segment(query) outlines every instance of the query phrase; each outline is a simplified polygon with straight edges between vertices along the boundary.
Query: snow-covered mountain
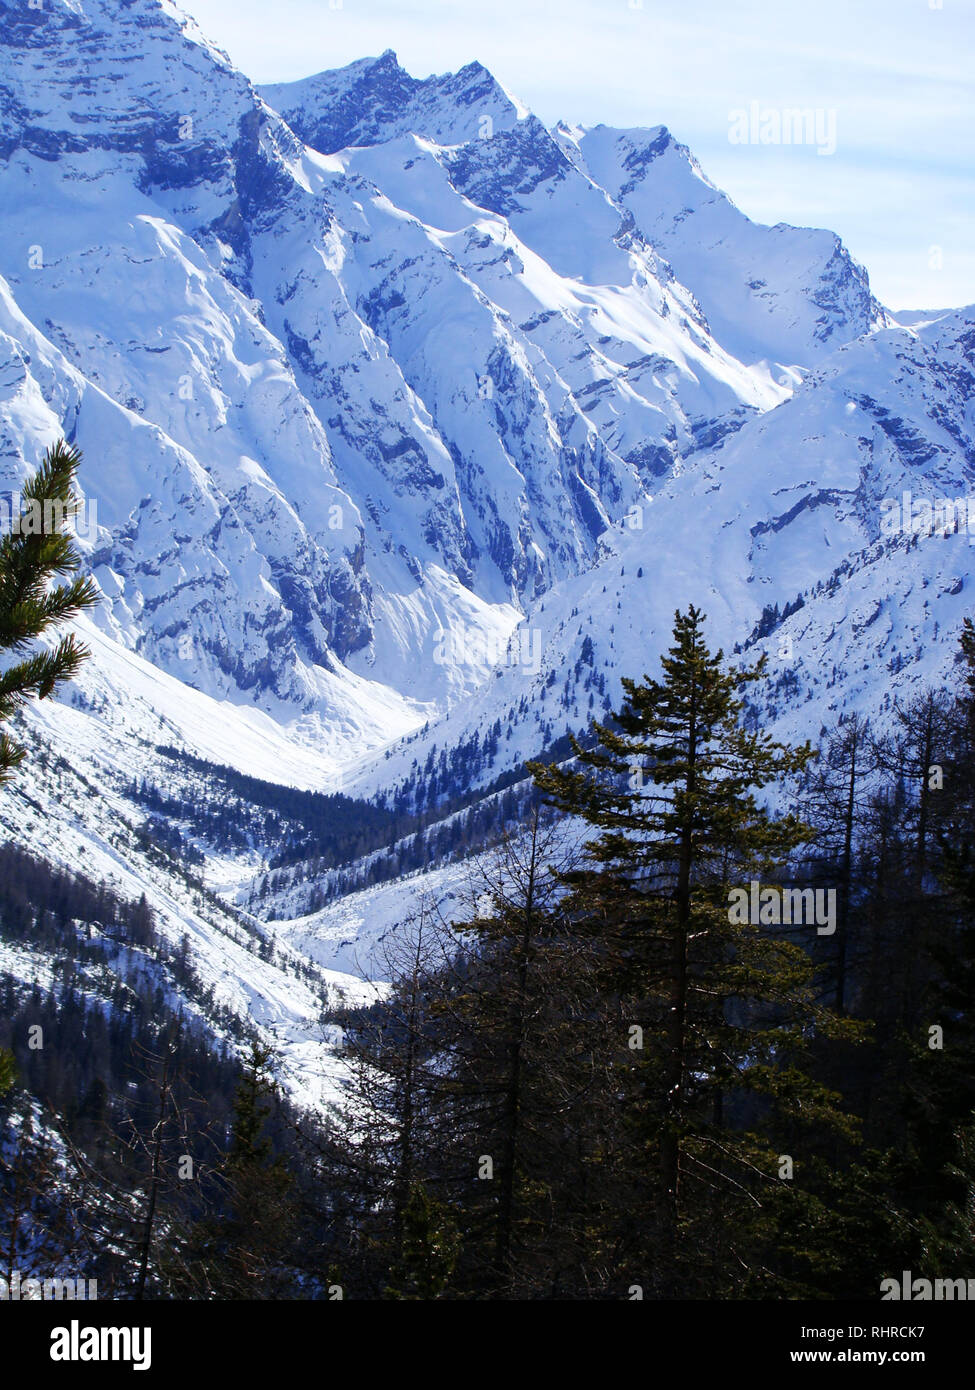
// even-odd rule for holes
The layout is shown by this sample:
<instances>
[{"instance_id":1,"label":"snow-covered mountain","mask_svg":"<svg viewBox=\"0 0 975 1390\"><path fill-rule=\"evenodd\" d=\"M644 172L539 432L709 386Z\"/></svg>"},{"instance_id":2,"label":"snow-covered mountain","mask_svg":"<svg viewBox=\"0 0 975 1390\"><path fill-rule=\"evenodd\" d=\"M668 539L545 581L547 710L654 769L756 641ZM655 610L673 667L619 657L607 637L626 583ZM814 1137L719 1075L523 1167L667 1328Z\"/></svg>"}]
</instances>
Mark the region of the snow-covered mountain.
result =
<instances>
[{"instance_id":1,"label":"snow-covered mountain","mask_svg":"<svg viewBox=\"0 0 975 1390\"><path fill-rule=\"evenodd\" d=\"M31 739L72 766L73 794L53 796L36 770L0 794L3 826L72 861L85 852L126 891L146 891L166 921L191 923L200 956L235 974L220 933L134 838L109 835L110 824L144 819L132 779L171 780L163 747L288 786L343 790L429 813L431 800L471 797L617 700L620 676L652 669L678 605L699 602L724 648L773 657L755 712L788 736L814 735L845 706L882 711L899 688L945 675L968 598L969 534L919 536L890 525L892 499L963 498L975 490L975 309L895 317L873 298L867 276L832 232L751 223L666 129L547 128L478 64L420 81L389 53L294 83L255 88L170 0L0 0L0 490L13 491L61 433L85 452L81 482L99 523L81 542L105 601L85 626L95 657L63 698L26 716ZM313 874L277 895L292 917L272 929L326 968L348 969L357 910L313 907ZM247 855L212 854L218 888L247 909L272 847L258 836ZM302 1002L293 1042L315 1013ZM248 986L239 1006L262 1015ZM285 997L269 975L266 998Z\"/></svg>"},{"instance_id":2,"label":"snow-covered mountain","mask_svg":"<svg viewBox=\"0 0 975 1390\"><path fill-rule=\"evenodd\" d=\"M814 737L845 709L858 708L882 718L896 694L945 681L955 661L958 629L972 606L971 575L975 558L975 506L969 511L975 463L975 309L939 316L918 330L890 327L845 345L810 374L791 400L748 425L720 448L697 455L641 509L604 537L604 557L591 572L561 585L532 609L520 637L482 690L419 738L410 737L360 775L363 789L420 784L430 747L448 751L499 725L505 734L479 767L485 784L620 702L620 676L652 670L669 641L674 609L696 603L707 611L712 641L750 662L767 652L770 678L758 687L761 718L790 738Z\"/></svg>"},{"instance_id":3,"label":"snow-covered mountain","mask_svg":"<svg viewBox=\"0 0 975 1390\"><path fill-rule=\"evenodd\" d=\"M679 279L693 291L718 339L743 361L766 360L806 367L846 340L890 323L890 317L871 294L866 272L854 262L836 234L780 224L770 228L753 223L706 176L691 153L663 127L650 130L616 130L602 126L578 131L561 124L554 133L566 153L632 215L636 227L670 263Z\"/></svg>"},{"instance_id":4,"label":"snow-covered mountain","mask_svg":"<svg viewBox=\"0 0 975 1390\"><path fill-rule=\"evenodd\" d=\"M168 4L59 3L6 5L2 84L4 341L7 414L17 419L5 449L7 477L21 475L60 421L91 458L84 478L105 529L93 556L107 600L103 621L118 640L206 692L298 717L332 707L339 663L394 690L401 701L429 704L468 693L486 673L415 660L442 628L458 622L493 633L545 587L590 565L601 533L682 456L783 399L767 368L737 361L711 335L698 306L619 204L566 157L557 142L479 67L418 84L389 55L268 95L287 113L291 126Z\"/></svg>"}]
</instances>

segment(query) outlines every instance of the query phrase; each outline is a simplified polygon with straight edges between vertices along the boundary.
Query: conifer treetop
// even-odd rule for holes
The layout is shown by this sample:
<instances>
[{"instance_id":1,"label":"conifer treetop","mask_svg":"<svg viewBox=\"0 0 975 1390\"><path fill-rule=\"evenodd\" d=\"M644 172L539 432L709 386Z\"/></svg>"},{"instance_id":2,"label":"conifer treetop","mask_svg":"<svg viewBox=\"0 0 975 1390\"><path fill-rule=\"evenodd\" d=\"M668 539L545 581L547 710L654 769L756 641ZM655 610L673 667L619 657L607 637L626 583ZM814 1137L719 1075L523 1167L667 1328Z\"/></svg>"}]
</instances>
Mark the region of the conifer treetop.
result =
<instances>
[{"instance_id":1,"label":"conifer treetop","mask_svg":"<svg viewBox=\"0 0 975 1390\"><path fill-rule=\"evenodd\" d=\"M745 670L726 670L723 650L709 652L703 632L705 615L692 604L685 613L675 612L672 646L661 659L662 678L622 679L625 701L611 723L592 724L596 747L586 749L573 739L576 766L529 764L537 783L552 804L603 829L603 836L588 847L593 857L607 862L631 847L634 834L645 840L645 854L659 862L674 852L674 840L686 831L695 852L712 844L735 849L742 857L784 853L807 838L808 830L792 813L772 821L756 801L756 793L773 781L802 772L815 753L809 743L793 748L741 725L745 704L739 692L764 675L766 657Z\"/></svg>"}]
</instances>

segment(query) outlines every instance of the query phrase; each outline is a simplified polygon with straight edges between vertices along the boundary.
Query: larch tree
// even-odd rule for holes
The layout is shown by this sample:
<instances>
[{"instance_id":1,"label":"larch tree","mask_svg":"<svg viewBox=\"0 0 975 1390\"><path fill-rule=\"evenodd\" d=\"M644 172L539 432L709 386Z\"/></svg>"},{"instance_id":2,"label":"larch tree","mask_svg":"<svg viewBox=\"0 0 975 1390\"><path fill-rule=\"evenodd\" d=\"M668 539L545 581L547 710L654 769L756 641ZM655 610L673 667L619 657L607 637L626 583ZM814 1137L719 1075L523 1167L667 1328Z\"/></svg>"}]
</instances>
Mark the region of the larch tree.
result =
<instances>
[{"instance_id":1,"label":"larch tree","mask_svg":"<svg viewBox=\"0 0 975 1390\"><path fill-rule=\"evenodd\" d=\"M820 756L808 772L801 792L800 805L803 816L815 829L814 867L837 889L837 926L832 941L834 952L830 970L832 996L839 1014L848 1011L851 969L857 964L862 947L853 907L857 896L858 842L867 829L876 809L873 798L879 761L877 746L866 718L854 712L826 734Z\"/></svg>"}]
</instances>

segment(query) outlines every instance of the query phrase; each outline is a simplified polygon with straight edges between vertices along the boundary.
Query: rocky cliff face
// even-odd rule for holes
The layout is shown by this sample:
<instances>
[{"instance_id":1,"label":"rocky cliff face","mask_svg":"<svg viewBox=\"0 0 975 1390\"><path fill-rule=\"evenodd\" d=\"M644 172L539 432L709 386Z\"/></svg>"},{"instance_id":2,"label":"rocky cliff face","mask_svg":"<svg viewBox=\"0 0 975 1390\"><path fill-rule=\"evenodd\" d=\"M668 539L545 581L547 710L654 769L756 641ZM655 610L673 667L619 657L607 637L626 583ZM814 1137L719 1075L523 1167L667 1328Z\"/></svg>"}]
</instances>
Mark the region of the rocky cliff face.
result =
<instances>
[{"instance_id":1,"label":"rocky cliff face","mask_svg":"<svg viewBox=\"0 0 975 1390\"><path fill-rule=\"evenodd\" d=\"M602 535L687 457L780 402L788 393L766 366L737 358L711 330L699 290L684 285L661 254L662 240L582 143L548 132L480 66L417 82L389 54L260 93L170 3L58 0L38 10L23 1L4 5L5 48L0 64L0 274L4 275L4 478L13 486L59 429L85 449L84 487L97 500L100 529L91 558L106 600L102 621L113 636L182 680L214 695L296 715L334 704L337 673L376 681L395 705L439 705L468 695L487 672L483 664L416 663L446 625L510 626L542 591L592 565ZM813 306L827 338L863 332L863 314L837 292L840 308ZM809 276L818 297L836 254L834 238ZM741 239L773 235L736 216Z\"/></svg>"},{"instance_id":2,"label":"rocky cliff face","mask_svg":"<svg viewBox=\"0 0 975 1390\"><path fill-rule=\"evenodd\" d=\"M420 82L389 53L295 83L257 89L167 0L54 0L39 10L22 0L4 5L5 46L0 62L0 466L11 489L59 432L85 450L83 485L98 507L98 531L85 541L105 602L97 619L110 640L205 695L260 710L314 738L327 726L342 757L449 709L475 725L482 688L515 624L558 611L565 590L599 611L601 569L623 534L669 577L678 535L696 586L727 591L723 538L737 516L752 540L734 564L751 566L737 612L739 628L787 588L829 583L854 510L860 547L874 543L863 499L901 488L903 467L932 485L962 487L972 458L967 318L897 329L833 233L750 223L666 130L546 129L478 64ZM892 383L869 374L835 409L836 380L881 357ZM809 518L831 518L817 541L803 532L801 575L785 557ZM722 515L695 494L692 478L709 478ZM844 486L829 482L842 455Z\"/></svg>"}]
</instances>

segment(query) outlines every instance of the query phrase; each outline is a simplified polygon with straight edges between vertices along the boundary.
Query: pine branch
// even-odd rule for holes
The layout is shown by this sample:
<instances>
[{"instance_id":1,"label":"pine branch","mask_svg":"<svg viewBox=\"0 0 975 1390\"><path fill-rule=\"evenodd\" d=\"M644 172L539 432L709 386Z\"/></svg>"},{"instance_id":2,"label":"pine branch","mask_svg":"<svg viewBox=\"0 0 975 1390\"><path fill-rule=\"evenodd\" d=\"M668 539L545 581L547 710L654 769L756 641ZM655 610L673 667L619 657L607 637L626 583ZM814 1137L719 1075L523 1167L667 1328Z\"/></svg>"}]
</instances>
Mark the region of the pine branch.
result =
<instances>
[{"instance_id":1,"label":"pine branch","mask_svg":"<svg viewBox=\"0 0 975 1390\"><path fill-rule=\"evenodd\" d=\"M48 450L37 473L25 484L22 495L25 505L15 529L0 538L0 652L20 653L34 641L98 603L98 591L91 578L75 577L69 584L52 584L56 578L73 574L81 565L81 556L65 527L81 506L73 488L81 460L80 453L61 440ZM89 655L89 650L72 635L62 638L52 652L33 652L0 674L0 721L9 719L30 698L49 698L62 683L72 678ZM5 733L0 733L0 784L24 759L25 751Z\"/></svg>"}]
</instances>

